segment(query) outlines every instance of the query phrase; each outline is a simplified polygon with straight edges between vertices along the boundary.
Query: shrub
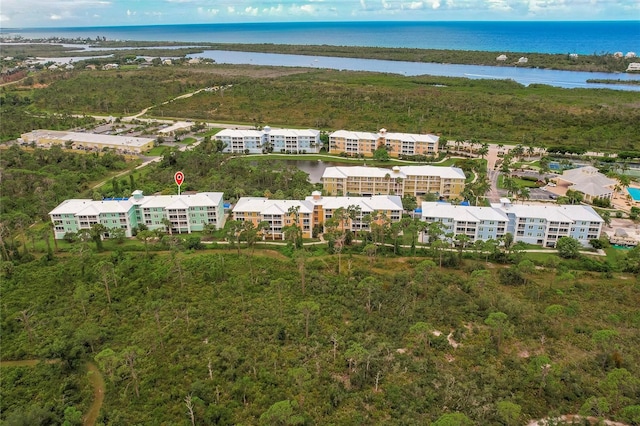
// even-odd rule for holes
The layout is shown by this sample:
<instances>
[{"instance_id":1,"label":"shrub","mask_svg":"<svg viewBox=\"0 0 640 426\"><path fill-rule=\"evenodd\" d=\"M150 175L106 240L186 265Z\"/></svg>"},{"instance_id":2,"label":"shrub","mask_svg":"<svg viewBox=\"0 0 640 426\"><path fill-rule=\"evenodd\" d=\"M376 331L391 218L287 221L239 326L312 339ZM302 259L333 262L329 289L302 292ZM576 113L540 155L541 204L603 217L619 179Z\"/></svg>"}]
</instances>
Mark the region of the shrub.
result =
<instances>
[{"instance_id":1,"label":"shrub","mask_svg":"<svg viewBox=\"0 0 640 426\"><path fill-rule=\"evenodd\" d=\"M499 274L499 282L503 285L521 285L525 283L525 279L519 271L513 267L508 268L500 270L498 276Z\"/></svg>"}]
</instances>

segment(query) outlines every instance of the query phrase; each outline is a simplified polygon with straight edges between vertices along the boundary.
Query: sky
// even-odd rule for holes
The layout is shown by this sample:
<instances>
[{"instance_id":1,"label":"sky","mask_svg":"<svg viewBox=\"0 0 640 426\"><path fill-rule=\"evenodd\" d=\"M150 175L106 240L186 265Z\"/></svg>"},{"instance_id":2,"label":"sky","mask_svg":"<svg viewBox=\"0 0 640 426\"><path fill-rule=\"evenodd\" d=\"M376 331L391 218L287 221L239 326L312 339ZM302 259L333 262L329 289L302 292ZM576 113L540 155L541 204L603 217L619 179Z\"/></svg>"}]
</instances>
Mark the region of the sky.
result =
<instances>
[{"instance_id":1,"label":"sky","mask_svg":"<svg viewBox=\"0 0 640 426\"><path fill-rule=\"evenodd\" d=\"M278 22L333 21L373 21L384 20L407 21L455 21L586 20L640 20L640 0L0 0L0 28L43 27L69 27L213 23Z\"/></svg>"}]
</instances>

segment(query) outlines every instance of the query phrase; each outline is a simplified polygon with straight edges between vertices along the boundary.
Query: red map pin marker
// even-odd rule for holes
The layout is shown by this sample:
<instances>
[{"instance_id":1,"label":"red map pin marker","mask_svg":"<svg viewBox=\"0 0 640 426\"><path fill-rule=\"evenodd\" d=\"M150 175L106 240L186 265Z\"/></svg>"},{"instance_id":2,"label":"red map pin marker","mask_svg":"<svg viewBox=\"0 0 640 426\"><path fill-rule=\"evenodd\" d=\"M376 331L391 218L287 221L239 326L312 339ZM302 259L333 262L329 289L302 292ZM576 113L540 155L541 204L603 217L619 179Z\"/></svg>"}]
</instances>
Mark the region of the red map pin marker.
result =
<instances>
[{"instance_id":1,"label":"red map pin marker","mask_svg":"<svg viewBox=\"0 0 640 426\"><path fill-rule=\"evenodd\" d=\"M175 173L174 177L175 183L179 186L181 186L184 181L184 176L183 172L179 171Z\"/></svg>"}]
</instances>

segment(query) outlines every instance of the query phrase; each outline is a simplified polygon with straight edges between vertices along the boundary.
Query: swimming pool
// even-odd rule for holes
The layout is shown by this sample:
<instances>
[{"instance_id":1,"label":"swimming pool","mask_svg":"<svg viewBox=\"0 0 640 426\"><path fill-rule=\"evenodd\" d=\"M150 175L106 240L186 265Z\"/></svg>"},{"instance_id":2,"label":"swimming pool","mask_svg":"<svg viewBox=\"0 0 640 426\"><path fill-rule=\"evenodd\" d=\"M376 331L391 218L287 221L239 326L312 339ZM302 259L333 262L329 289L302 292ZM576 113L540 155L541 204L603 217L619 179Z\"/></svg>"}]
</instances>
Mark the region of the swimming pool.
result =
<instances>
[{"instance_id":1,"label":"swimming pool","mask_svg":"<svg viewBox=\"0 0 640 426\"><path fill-rule=\"evenodd\" d=\"M640 189L636 188L627 188L627 191L635 202L640 202Z\"/></svg>"}]
</instances>

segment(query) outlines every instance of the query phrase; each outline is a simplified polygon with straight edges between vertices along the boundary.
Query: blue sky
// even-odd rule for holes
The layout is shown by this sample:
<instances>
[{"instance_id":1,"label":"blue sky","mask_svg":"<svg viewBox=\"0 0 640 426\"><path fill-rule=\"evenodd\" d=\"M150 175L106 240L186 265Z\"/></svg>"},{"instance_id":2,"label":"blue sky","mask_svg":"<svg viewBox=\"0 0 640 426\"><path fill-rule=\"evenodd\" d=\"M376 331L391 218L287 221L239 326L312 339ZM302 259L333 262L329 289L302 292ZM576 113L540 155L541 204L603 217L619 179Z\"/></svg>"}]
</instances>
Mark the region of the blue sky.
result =
<instances>
[{"instance_id":1,"label":"blue sky","mask_svg":"<svg viewBox=\"0 0 640 426\"><path fill-rule=\"evenodd\" d=\"M640 19L640 0L0 0L0 26L4 28L29 27L55 27L211 23L337 21L409 20L413 21L522 20L617 20Z\"/></svg>"}]
</instances>

